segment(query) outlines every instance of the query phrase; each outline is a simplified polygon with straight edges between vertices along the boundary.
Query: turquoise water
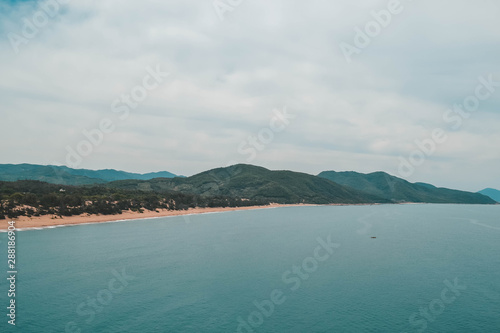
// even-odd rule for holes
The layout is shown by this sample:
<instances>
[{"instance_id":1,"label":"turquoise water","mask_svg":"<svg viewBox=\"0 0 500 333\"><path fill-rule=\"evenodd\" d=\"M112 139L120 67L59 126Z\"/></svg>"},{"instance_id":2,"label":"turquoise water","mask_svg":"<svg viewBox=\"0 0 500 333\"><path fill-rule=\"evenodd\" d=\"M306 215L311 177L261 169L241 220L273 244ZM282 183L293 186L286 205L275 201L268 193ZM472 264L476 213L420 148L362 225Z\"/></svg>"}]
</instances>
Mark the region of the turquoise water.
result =
<instances>
[{"instance_id":1,"label":"turquoise water","mask_svg":"<svg viewBox=\"0 0 500 333\"><path fill-rule=\"evenodd\" d=\"M17 308L16 328L7 325L7 280L1 279L0 290L3 311L0 332L239 332L262 332L496 332L500 332L500 206L444 205L382 205L378 206L339 206L293 207L199 215L87 225L19 232L17 242L18 253ZM6 276L7 249L6 233L1 233L0 256Z\"/></svg>"}]
</instances>

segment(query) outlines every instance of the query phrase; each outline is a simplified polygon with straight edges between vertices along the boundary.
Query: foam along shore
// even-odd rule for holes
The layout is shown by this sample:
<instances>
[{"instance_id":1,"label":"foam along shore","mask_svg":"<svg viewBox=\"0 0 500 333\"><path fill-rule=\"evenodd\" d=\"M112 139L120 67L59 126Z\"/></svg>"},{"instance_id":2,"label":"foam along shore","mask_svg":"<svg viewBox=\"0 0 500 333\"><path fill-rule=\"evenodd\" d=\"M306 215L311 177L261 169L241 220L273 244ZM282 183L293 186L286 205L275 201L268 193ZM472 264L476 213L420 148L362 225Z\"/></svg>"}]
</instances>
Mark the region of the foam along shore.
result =
<instances>
[{"instance_id":1,"label":"foam along shore","mask_svg":"<svg viewBox=\"0 0 500 333\"><path fill-rule=\"evenodd\" d=\"M187 210L173 210L159 209L155 211L144 210L143 213L135 212L129 210L116 215L95 215L85 214L66 217L62 217L51 215L47 215L36 217L29 217L23 216L13 219L8 219L0 221L0 230L7 230L8 226L8 222L14 220L16 229L45 228L67 225L73 225L94 223L120 221L127 220L155 218L159 217L176 216L196 214L210 213L232 211L242 210L261 209L281 207L300 206L307 206L303 204L284 205L282 204L271 204L269 205L260 206L213 208L190 208Z\"/></svg>"}]
</instances>

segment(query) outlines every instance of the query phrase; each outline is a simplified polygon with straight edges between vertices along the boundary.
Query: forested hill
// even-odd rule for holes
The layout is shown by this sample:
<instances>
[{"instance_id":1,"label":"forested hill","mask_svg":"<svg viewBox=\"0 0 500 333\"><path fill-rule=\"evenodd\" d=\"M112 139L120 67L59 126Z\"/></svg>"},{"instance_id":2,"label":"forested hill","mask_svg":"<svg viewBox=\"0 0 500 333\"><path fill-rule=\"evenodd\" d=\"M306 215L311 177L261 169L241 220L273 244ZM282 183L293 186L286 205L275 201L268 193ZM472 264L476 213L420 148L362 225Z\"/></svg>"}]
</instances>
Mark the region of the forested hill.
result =
<instances>
[{"instance_id":1,"label":"forested hill","mask_svg":"<svg viewBox=\"0 0 500 333\"><path fill-rule=\"evenodd\" d=\"M38 180L54 184L73 185L79 185L100 184L112 181L128 179L137 179L146 180L161 177L172 178L177 176L166 171L141 174L115 170L111 169L100 170L78 169L74 169L64 166L24 164L0 164L0 181L33 180Z\"/></svg>"},{"instance_id":2,"label":"forested hill","mask_svg":"<svg viewBox=\"0 0 500 333\"><path fill-rule=\"evenodd\" d=\"M157 192L162 191L175 191L185 193L192 193L203 196L224 196L245 198L255 200L287 204L300 203L319 204L342 203L347 204L370 203L389 203L389 200L351 188L340 185L326 179L303 173L288 171L274 171L251 165L240 164L229 167L213 169L187 178L159 179L154 179L146 181L128 180L112 182L105 185L111 188Z\"/></svg>"},{"instance_id":3,"label":"forested hill","mask_svg":"<svg viewBox=\"0 0 500 333\"><path fill-rule=\"evenodd\" d=\"M388 203L388 200L342 186L328 180L307 174L288 171L271 171L263 168L247 165L236 165L231 167L215 169L187 178L158 178L150 180L124 180L101 184L75 186L50 184L45 182L29 180L10 182L0 182L0 193L1 197L0 218L23 216L34 216L51 214L63 216L69 216L83 214L119 214L125 210L140 211L144 209L153 210L159 209L182 210L192 207L232 207L262 205L273 203L306 203L319 204L340 203L345 204Z\"/></svg>"},{"instance_id":4,"label":"forested hill","mask_svg":"<svg viewBox=\"0 0 500 333\"><path fill-rule=\"evenodd\" d=\"M344 172L326 171L319 174L318 176L349 187L396 202L447 203L480 204L493 204L496 202L488 197L479 193L475 193L448 189L446 188L438 188L430 184L422 183L411 183L403 179L388 174L383 172L376 172L368 174L364 174L355 172Z\"/></svg>"},{"instance_id":5,"label":"forested hill","mask_svg":"<svg viewBox=\"0 0 500 333\"><path fill-rule=\"evenodd\" d=\"M0 181L0 218L12 218L22 215L32 216L49 214L69 216L82 213L95 214L119 214L125 210L140 211L144 209L153 210L159 209L180 210L197 207L230 207L264 205L272 203L293 204L299 203L312 204L361 204L415 202L436 203L494 204L494 200L482 194L439 188L423 183L414 184L379 171L368 175L351 172L324 172L317 176L291 171L274 171L251 165L240 164L206 171L190 177L158 178L145 180L131 179L75 186L55 184L32 180L20 180L12 182Z\"/></svg>"}]
</instances>

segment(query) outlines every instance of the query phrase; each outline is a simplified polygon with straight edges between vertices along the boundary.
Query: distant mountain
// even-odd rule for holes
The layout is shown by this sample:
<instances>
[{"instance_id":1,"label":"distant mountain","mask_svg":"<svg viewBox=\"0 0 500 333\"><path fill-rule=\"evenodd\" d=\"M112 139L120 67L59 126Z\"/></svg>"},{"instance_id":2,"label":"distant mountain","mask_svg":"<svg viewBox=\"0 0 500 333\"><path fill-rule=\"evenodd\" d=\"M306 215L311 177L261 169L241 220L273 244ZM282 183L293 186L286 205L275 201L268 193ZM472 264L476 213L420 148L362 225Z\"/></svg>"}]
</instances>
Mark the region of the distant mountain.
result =
<instances>
[{"instance_id":1,"label":"distant mountain","mask_svg":"<svg viewBox=\"0 0 500 333\"><path fill-rule=\"evenodd\" d=\"M407 202L440 203L493 204L500 200L497 190L487 189L489 197L482 194L439 188L427 183L411 183L383 172L365 174L354 172L346 172L324 171L317 176L291 171L273 171L257 166L242 164L206 171L190 177L177 177L169 172L159 172L143 174L125 172L110 169L102 170L73 169L63 166L47 166L27 164L0 164L0 181L33 180L62 185L101 185L113 191L120 190L161 193L180 193L200 196L204 198L213 197L239 198L256 202L297 203L325 204L334 203L354 204L359 203L390 203Z\"/></svg>"},{"instance_id":2,"label":"distant mountain","mask_svg":"<svg viewBox=\"0 0 500 333\"><path fill-rule=\"evenodd\" d=\"M273 171L260 167L242 164L238 164L230 167L213 169L187 178L155 179L145 181L137 180L127 180L112 182L105 185L109 187L127 190L139 190L155 192L176 191L206 196L226 196L280 203L310 203L317 204L340 203L388 203L389 200L340 185L326 179L303 173L288 171Z\"/></svg>"},{"instance_id":3,"label":"distant mountain","mask_svg":"<svg viewBox=\"0 0 500 333\"><path fill-rule=\"evenodd\" d=\"M388 174L384 172L376 172L368 174L364 174L355 172L346 172L324 171L317 176L328 179L341 185L347 186L364 192L390 200L394 202L414 202L437 203L458 203L481 204L491 204L495 203L492 199L479 193L475 193L448 189L444 188L438 188L432 185L424 183L411 183L403 179Z\"/></svg>"},{"instance_id":4,"label":"distant mountain","mask_svg":"<svg viewBox=\"0 0 500 333\"><path fill-rule=\"evenodd\" d=\"M483 190L478 192L489 197L498 202L500 202L500 191L495 189L489 188L487 188Z\"/></svg>"},{"instance_id":5,"label":"distant mountain","mask_svg":"<svg viewBox=\"0 0 500 333\"><path fill-rule=\"evenodd\" d=\"M28 164L0 164L0 181L33 180L37 180L55 184L70 185L78 185L101 184L112 181L128 179L134 179L147 180L160 177L170 178L177 176L167 171L150 173L144 174L132 173L110 169L102 170L74 169L63 166L47 166Z\"/></svg>"},{"instance_id":6,"label":"distant mountain","mask_svg":"<svg viewBox=\"0 0 500 333\"><path fill-rule=\"evenodd\" d=\"M146 173L147 174L131 173L123 171L119 171L112 169L97 170L79 169L73 169L63 166L62 169L73 175L101 179L107 181L114 181L119 180L132 179L147 180L155 178L172 178L177 176L172 173L166 171Z\"/></svg>"}]
</instances>

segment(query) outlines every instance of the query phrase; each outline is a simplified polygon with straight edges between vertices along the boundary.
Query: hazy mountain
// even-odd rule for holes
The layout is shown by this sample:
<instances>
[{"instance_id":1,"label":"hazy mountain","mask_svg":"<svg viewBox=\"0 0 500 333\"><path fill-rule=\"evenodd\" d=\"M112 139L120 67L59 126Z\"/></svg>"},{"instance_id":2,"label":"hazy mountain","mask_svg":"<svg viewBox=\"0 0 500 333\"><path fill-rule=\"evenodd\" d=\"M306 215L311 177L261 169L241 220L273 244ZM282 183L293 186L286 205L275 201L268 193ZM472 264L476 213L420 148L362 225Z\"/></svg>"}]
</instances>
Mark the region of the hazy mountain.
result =
<instances>
[{"instance_id":1,"label":"hazy mountain","mask_svg":"<svg viewBox=\"0 0 500 333\"><path fill-rule=\"evenodd\" d=\"M411 183L403 179L388 174L383 172L376 172L368 174L364 174L355 172L344 172L326 171L319 174L318 176L346 186L396 202L415 202L438 203L459 203L482 204L491 204L496 203L490 198L478 193L467 192L442 188L438 188L432 185L424 183Z\"/></svg>"},{"instance_id":2,"label":"hazy mountain","mask_svg":"<svg viewBox=\"0 0 500 333\"><path fill-rule=\"evenodd\" d=\"M354 172L345 172L325 171L317 176L291 171L273 171L260 167L242 164L206 171L190 177L178 177L168 172L160 172L144 174L131 173L109 169L102 170L73 169L63 166L46 166L27 164L0 164L0 181L35 180L56 184L69 185L79 185L102 184L108 188L162 193L169 192L177 192L212 197L219 196L280 203L313 203L317 204L340 203L379 203L402 202L451 203L492 204L499 199L497 190L487 189L489 196L481 194L440 188L424 183L411 183L383 172L365 174Z\"/></svg>"},{"instance_id":3,"label":"hazy mountain","mask_svg":"<svg viewBox=\"0 0 500 333\"><path fill-rule=\"evenodd\" d=\"M147 180L155 178L172 178L177 176L172 173L166 171L146 173L145 174L133 173L123 171L119 171L112 169L97 170L79 169L73 169L65 167L60 167L69 173L73 175L102 179L106 181L112 181L128 179L132 179Z\"/></svg>"},{"instance_id":4,"label":"hazy mountain","mask_svg":"<svg viewBox=\"0 0 500 333\"><path fill-rule=\"evenodd\" d=\"M38 180L50 183L68 185L77 185L100 184L112 181L128 179L139 179L146 180L159 177L171 178L177 176L169 172L158 172L143 174L125 172L110 169L102 170L74 169L63 166L47 166L28 164L0 164L0 181L33 180Z\"/></svg>"},{"instance_id":5,"label":"hazy mountain","mask_svg":"<svg viewBox=\"0 0 500 333\"><path fill-rule=\"evenodd\" d=\"M303 173L288 171L273 171L260 167L250 165L241 164L228 167L214 169L186 178L162 179L154 179L146 181L129 180L107 183L108 187L120 188L130 190L161 191L177 191L205 196L214 196L218 195L282 203L314 203L318 204L337 203L379 203L390 202L385 199L334 183L326 179Z\"/></svg>"},{"instance_id":6,"label":"hazy mountain","mask_svg":"<svg viewBox=\"0 0 500 333\"><path fill-rule=\"evenodd\" d=\"M487 188L483 190L478 192L489 197L498 202L500 202L500 191L495 189L489 188Z\"/></svg>"}]
</instances>

